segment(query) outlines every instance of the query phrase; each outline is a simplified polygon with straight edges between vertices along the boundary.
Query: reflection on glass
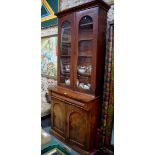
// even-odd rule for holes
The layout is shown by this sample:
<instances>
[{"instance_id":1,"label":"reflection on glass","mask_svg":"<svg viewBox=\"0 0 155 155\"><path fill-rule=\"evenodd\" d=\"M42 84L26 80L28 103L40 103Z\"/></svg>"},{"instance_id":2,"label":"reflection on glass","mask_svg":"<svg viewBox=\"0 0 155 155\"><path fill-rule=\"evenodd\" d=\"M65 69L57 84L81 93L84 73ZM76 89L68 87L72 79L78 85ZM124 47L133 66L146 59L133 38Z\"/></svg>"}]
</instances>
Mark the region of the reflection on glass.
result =
<instances>
[{"instance_id":1,"label":"reflection on glass","mask_svg":"<svg viewBox=\"0 0 155 155\"><path fill-rule=\"evenodd\" d=\"M70 60L71 44L71 26L70 22L66 21L64 22L63 23L61 29L61 44L60 59L60 68L61 66L60 73L60 83L62 83L66 85L70 85Z\"/></svg>"},{"instance_id":2,"label":"reflection on glass","mask_svg":"<svg viewBox=\"0 0 155 155\"><path fill-rule=\"evenodd\" d=\"M78 42L78 58L77 75L77 87L82 88L80 89L90 90L91 86L91 82L92 64L92 59L93 41L93 21L91 17L89 16L85 16L80 20L79 25L79 35Z\"/></svg>"}]
</instances>

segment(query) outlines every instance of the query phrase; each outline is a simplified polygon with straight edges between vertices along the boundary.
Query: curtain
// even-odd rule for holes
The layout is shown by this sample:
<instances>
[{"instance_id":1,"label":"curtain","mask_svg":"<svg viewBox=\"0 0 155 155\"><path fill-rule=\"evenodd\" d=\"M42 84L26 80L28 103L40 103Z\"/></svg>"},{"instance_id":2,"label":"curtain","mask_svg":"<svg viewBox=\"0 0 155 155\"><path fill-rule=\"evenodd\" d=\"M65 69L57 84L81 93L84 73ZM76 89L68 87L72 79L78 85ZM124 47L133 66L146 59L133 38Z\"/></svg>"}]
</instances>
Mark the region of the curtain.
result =
<instances>
[{"instance_id":1,"label":"curtain","mask_svg":"<svg viewBox=\"0 0 155 155\"><path fill-rule=\"evenodd\" d=\"M99 143L100 147L106 146L107 145L111 145L111 141L113 125L114 117L114 23L112 22L108 22L107 31L107 40L106 51L105 66L105 70L103 95L103 100L101 116L101 126L98 133L100 138L99 139Z\"/></svg>"}]
</instances>

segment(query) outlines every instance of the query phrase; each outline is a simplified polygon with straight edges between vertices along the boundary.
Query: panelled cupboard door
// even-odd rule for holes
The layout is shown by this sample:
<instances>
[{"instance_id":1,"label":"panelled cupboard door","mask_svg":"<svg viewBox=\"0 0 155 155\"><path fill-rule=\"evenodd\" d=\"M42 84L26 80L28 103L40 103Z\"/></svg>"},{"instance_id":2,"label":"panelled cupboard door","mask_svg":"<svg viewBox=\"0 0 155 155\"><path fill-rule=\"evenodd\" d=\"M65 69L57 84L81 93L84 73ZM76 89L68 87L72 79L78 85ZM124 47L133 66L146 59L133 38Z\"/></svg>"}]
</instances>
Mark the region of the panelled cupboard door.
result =
<instances>
[{"instance_id":1,"label":"panelled cupboard door","mask_svg":"<svg viewBox=\"0 0 155 155\"><path fill-rule=\"evenodd\" d=\"M78 92L79 91L86 93L92 93L92 95L95 91L96 83L96 70L97 42L98 22L98 7L94 7L94 8L87 9L82 11L76 12L76 53L75 70L74 72L75 78L74 86Z\"/></svg>"},{"instance_id":2,"label":"panelled cupboard door","mask_svg":"<svg viewBox=\"0 0 155 155\"><path fill-rule=\"evenodd\" d=\"M76 107L69 105L67 107L67 139L69 142L70 143L75 144L82 148L88 148L88 136L89 132L88 125L88 116L87 112Z\"/></svg>"},{"instance_id":3,"label":"panelled cupboard door","mask_svg":"<svg viewBox=\"0 0 155 155\"><path fill-rule=\"evenodd\" d=\"M73 86L73 62L72 62L73 60L72 55L73 55L72 51L74 50L74 14L68 14L70 15L63 16L63 17L59 19L58 34L58 54L58 84L65 87L72 88Z\"/></svg>"},{"instance_id":4,"label":"panelled cupboard door","mask_svg":"<svg viewBox=\"0 0 155 155\"><path fill-rule=\"evenodd\" d=\"M52 120L52 128L58 133L64 137L65 135L66 130L65 129L66 123L65 125L66 119L66 112L65 103L60 101L61 100L59 100L52 98L52 103L51 112L52 118L51 116Z\"/></svg>"}]
</instances>

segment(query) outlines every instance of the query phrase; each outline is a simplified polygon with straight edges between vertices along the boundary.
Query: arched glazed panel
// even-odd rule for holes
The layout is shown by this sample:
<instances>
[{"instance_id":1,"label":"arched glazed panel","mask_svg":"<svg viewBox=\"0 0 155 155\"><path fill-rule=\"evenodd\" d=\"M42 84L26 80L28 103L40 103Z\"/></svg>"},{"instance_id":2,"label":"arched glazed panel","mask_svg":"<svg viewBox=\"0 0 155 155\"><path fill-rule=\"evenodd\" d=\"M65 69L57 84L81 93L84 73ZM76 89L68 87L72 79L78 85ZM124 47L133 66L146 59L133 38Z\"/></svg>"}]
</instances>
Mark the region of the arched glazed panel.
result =
<instances>
[{"instance_id":1,"label":"arched glazed panel","mask_svg":"<svg viewBox=\"0 0 155 155\"><path fill-rule=\"evenodd\" d=\"M92 64L93 40L93 21L92 17L91 17L87 15L87 16L82 17L80 21L79 22L78 46L78 58L77 75L77 87L81 89L88 90L92 89L91 88L91 78Z\"/></svg>"},{"instance_id":2,"label":"arched glazed panel","mask_svg":"<svg viewBox=\"0 0 155 155\"><path fill-rule=\"evenodd\" d=\"M71 23L68 21L64 21L61 26L61 40L60 57L60 83L61 83L68 86L70 85L70 60L71 52L70 54L71 50Z\"/></svg>"}]
</instances>

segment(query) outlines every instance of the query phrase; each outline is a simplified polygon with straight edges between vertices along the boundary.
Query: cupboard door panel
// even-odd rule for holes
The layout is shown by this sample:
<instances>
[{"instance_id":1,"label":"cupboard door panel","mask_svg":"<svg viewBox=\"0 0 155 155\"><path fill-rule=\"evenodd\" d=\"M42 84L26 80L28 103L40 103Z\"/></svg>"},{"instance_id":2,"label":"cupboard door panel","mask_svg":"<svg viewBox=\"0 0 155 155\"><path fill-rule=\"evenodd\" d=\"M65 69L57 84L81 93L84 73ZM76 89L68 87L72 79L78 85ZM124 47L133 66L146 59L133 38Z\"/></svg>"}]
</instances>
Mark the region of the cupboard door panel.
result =
<instances>
[{"instance_id":1,"label":"cupboard door panel","mask_svg":"<svg viewBox=\"0 0 155 155\"><path fill-rule=\"evenodd\" d=\"M52 107L52 127L58 132L62 135L66 134L65 133L65 121L66 119L65 115L66 117L65 110L65 103L62 102L58 100L54 99Z\"/></svg>"},{"instance_id":2,"label":"cupboard door panel","mask_svg":"<svg viewBox=\"0 0 155 155\"><path fill-rule=\"evenodd\" d=\"M68 105L67 114L67 134L68 140L72 143L73 143L81 147L82 148L87 148L88 144L88 137L89 133L88 124L87 125L88 119L87 112L84 112L86 111L79 109L81 108L74 107L70 105Z\"/></svg>"},{"instance_id":3,"label":"cupboard door panel","mask_svg":"<svg viewBox=\"0 0 155 155\"><path fill-rule=\"evenodd\" d=\"M69 121L69 132L70 130L69 135L70 139L74 140L82 144L85 144L86 138L86 132L85 134L86 130L86 121L81 114L77 112L74 112L70 114Z\"/></svg>"}]
</instances>

